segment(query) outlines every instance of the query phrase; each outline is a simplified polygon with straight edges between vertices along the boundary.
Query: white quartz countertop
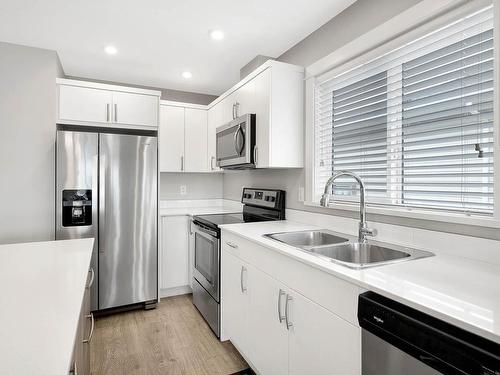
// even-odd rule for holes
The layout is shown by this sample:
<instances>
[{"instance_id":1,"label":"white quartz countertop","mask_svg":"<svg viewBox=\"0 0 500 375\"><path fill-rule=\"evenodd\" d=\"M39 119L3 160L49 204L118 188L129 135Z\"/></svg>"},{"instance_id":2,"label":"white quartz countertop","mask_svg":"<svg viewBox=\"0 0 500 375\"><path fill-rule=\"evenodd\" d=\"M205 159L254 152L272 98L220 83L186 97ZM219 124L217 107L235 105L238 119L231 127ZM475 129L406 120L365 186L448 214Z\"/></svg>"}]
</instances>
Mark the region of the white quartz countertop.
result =
<instances>
[{"instance_id":1,"label":"white quartz countertop","mask_svg":"<svg viewBox=\"0 0 500 375\"><path fill-rule=\"evenodd\" d=\"M71 240L0 245L0 357L0 373L8 375L36 374L41 375L67 375L70 368L74 343L83 299L94 240L90 239Z\"/></svg>"},{"instance_id":2,"label":"white quartz countertop","mask_svg":"<svg viewBox=\"0 0 500 375\"><path fill-rule=\"evenodd\" d=\"M311 225L286 221L221 225L222 230L233 233L316 268L364 288L378 293L491 340L500 343L500 266L464 258L438 254L432 257L359 270L351 269L335 263L324 260L288 245L263 237L263 234L314 229L321 229Z\"/></svg>"},{"instance_id":3,"label":"white quartz countertop","mask_svg":"<svg viewBox=\"0 0 500 375\"><path fill-rule=\"evenodd\" d=\"M160 216L178 216L189 215L194 216L194 215L217 214L241 212L242 210L242 204L239 202L229 200L215 199L208 199L204 200L182 200L160 201Z\"/></svg>"}]
</instances>

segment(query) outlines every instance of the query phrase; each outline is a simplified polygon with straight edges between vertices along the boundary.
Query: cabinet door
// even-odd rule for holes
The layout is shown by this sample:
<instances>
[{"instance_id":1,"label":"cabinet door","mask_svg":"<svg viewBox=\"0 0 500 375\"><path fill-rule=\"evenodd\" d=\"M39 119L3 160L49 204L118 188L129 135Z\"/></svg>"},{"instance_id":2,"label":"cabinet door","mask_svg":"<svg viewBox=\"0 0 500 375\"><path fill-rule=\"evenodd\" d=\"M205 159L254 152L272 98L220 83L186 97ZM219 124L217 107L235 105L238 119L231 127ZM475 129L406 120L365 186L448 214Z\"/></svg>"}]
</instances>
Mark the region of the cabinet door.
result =
<instances>
[{"instance_id":1,"label":"cabinet door","mask_svg":"<svg viewBox=\"0 0 500 375\"><path fill-rule=\"evenodd\" d=\"M162 105L160 109L159 149L160 162L159 163L161 172L179 172L184 170L184 107L164 106Z\"/></svg>"},{"instance_id":2,"label":"cabinet door","mask_svg":"<svg viewBox=\"0 0 500 375\"><path fill-rule=\"evenodd\" d=\"M361 375L361 337L360 328L356 327L315 303L295 292L290 292L289 296L293 299L289 300L288 316L289 322L293 324L289 332L289 375L313 374L328 374Z\"/></svg>"},{"instance_id":3,"label":"cabinet door","mask_svg":"<svg viewBox=\"0 0 500 375\"><path fill-rule=\"evenodd\" d=\"M161 264L161 288L164 289L174 288L189 285L188 274L189 245L188 216L167 216L162 218L162 229Z\"/></svg>"},{"instance_id":4,"label":"cabinet door","mask_svg":"<svg viewBox=\"0 0 500 375\"><path fill-rule=\"evenodd\" d=\"M207 152L207 110L202 109L185 108L185 171L190 172L204 172L208 171Z\"/></svg>"},{"instance_id":5,"label":"cabinet door","mask_svg":"<svg viewBox=\"0 0 500 375\"><path fill-rule=\"evenodd\" d=\"M238 117L250 113L255 113L256 109L255 92L255 79L248 82L235 91L233 95L235 104L236 104L235 113Z\"/></svg>"},{"instance_id":6,"label":"cabinet door","mask_svg":"<svg viewBox=\"0 0 500 375\"><path fill-rule=\"evenodd\" d=\"M89 375L90 373L90 346L94 327L93 316L90 310L90 288L86 288L82 308L82 314L81 318L83 322L83 344L82 367L82 374Z\"/></svg>"},{"instance_id":7,"label":"cabinet door","mask_svg":"<svg viewBox=\"0 0 500 375\"><path fill-rule=\"evenodd\" d=\"M193 225L194 225L191 218L188 218L189 232L189 247L188 268L188 284L192 289L193 287L193 276L194 265L195 243L195 237L193 229Z\"/></svg>"},{"instance_id":8,"label":"cabinet door","mask_svg":"<svg viewBox=\"0 0 500 375\"><path fill-rule=\"evenodd\" d=\"M284 310L286 299L286 291L284 286L275 279L250 265L248 280L250 299L248 333L249 347L248 352L248 356L259 373L278 375L288 373L288 333L284 317Z\"/></svg>"},{"instance_id":9,"label":"cabinet door","mask_svg":"<svg viewBox=\"0 0 500 375\"><path fill-rule=\"evenodd\" d=\"M105 123L111 121L111 115L112 91L83 87L59 85L59 121L69 120L70 121L96 122Z\"/></svg>"},{"instance_id":10,"label":"cabinet door","mask_svg":"<svg viewBox=\"0 0 500 375\"><path fill-rule=\"evenodd\" d=\"M217 167L216 158L216 128L222 125L221 118L221 111L222 107L220 102L218 104L208 110L208 116L207 139L207 147L208 167L210 171L220 171L220 167Z\"/></svg>"},{"instance_id":11,"label":"cabinet door","mask_svg":"<svg viewBox=\"0 0 500 375\"><path fill-rule=\"evenodd\" d=\"M113 92L113 111L112 123L131 125L147 126L158 127L158 114L159 98L155 96L132 93L120 92Z\"/></svg>"},{"instance_id":12,"label":"cabinet door","mask_svg":"<svg viewBox=\"0 0 500 375\"><path fill-rule=\"evenodd\" d=\"M235 114L234 109L234 105L236 101L235 99L235 95L236 94L232 93L222 100L219 104L221 107L221 125L223 125L233 120Z\"/></svg>"},{"instance_id":13,"label":"cabinet door","mask_svg":"<svg viewBox=\"0 0 500 375\"><path fill-rule=\"evenodd\" d=\"M223 249L222 254L222 265L221 278L222 294L221 298L222 306L222 321L224 334L239 350L245 354L248 352L248 323L249 291L248 287L249 271L247 264Z\"/></svg>"},{"instance_id":14,"label":"cabinet door","mask_svg":"<svg viewBox=\"0 0 500 375\"><path fill-rule=\"evenodd\" d=\"M270 101L271 79L271 70L267 69L253 79L255 87L255 102L256 124L256 168L265 168L269 167L270 128L270 111L271 105Z\"/></svg>"}]
</instances>

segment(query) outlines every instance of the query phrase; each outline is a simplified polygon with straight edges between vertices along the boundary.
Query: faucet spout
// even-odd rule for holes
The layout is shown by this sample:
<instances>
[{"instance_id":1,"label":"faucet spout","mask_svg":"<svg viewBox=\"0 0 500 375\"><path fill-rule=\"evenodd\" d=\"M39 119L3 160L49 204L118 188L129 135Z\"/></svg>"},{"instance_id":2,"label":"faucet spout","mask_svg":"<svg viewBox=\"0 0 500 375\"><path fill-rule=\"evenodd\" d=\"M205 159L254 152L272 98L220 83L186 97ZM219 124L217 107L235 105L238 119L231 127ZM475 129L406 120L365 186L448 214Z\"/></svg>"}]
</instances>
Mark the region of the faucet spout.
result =
<instances>
[{"instance_id":1,"label":"faucet spout","mask_svg":"<svg viewBox=\"0 0 500 375\"><path fill-rule=\"evenodd\" d=\"M334 181L340 177L345 176L351 177L359 184L360 188L360 219L358 237L358 241L363 243L366 242L366 237L376 235L375 230L368 228L366 220L365 186L364 183L360 177L356 173L349 171L343 170L335 173L330 177L325 185L324 192L322 196L320 201L320 205L324 207L329 207L329 205L331 194L330 194L332 187Z\"/></svg>"}]
</instances>

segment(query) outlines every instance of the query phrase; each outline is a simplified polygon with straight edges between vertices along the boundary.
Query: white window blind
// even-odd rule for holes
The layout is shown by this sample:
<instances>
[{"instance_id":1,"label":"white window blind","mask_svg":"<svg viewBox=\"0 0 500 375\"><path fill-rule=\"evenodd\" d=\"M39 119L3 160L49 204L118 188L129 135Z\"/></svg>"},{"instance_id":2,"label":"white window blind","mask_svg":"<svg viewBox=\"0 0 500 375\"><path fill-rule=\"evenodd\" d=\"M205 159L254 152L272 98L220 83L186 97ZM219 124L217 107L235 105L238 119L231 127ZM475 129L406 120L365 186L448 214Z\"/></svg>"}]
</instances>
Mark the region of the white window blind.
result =
<instances>
[{"instance_id":1,"label":"white window blind","mask_svg":"<svg viewBox=\"0 0 500 375\"><path fill-rule=\"evenodd\" d=\"M315 199L319 200L327 180L335 171L348 170L360 174L367 188L367 202L372 205L383 205L493 215L493 148L494 144L493 89L494 64L493 41L493 8L489 7L454 22L421 38L345 72L324 80L319 77L315 84L314 141L315 158L314 173ZM351 179L337 179L332 189L332 201L358 201L359 188Z\"/></svg>"}]
</instances>

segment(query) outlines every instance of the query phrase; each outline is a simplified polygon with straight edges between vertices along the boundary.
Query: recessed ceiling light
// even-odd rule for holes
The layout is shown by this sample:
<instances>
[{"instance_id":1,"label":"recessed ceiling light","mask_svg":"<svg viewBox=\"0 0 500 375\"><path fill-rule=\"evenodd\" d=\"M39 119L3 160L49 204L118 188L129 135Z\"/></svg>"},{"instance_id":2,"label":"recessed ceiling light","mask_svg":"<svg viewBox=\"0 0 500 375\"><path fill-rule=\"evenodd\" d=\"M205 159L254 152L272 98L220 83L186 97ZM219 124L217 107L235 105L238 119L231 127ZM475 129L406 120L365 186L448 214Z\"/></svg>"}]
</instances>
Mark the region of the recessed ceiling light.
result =
<instances>
[{"instance_id":1,"label":"recessed ceiling light","mask_svg":"<svg viewBox=\"0 0 500 375\"><path fill-rule=\"evenodd\" d=\"M210 30L210 35L212 39L217 40L222 40L224 37L224 32L222 30L216 29L211 31Z\"/></svg>"},{"instance_id":2,"label":"recessed ceiling light","mask_svg":"<svg viewBox=\"0 0 500 375\"><path fill-rule=\"evenodd\" d=\"M182 77L186 78L184 79L188 79L192 78L192 73L188 71L184 71L182 74Z\"/></svg>"},{"instance_id":3,"label":"recessed ceiling light","mask_svg":"<svg viewBox=\"0 0 500 375\"><path fill-rule=\"evenodd\" d=\"M115 46L109 45L107 46L106 46L104 50L107 54L112 55L118 54L117 53L117 48Z\"/></svg>"}]
</instances>

